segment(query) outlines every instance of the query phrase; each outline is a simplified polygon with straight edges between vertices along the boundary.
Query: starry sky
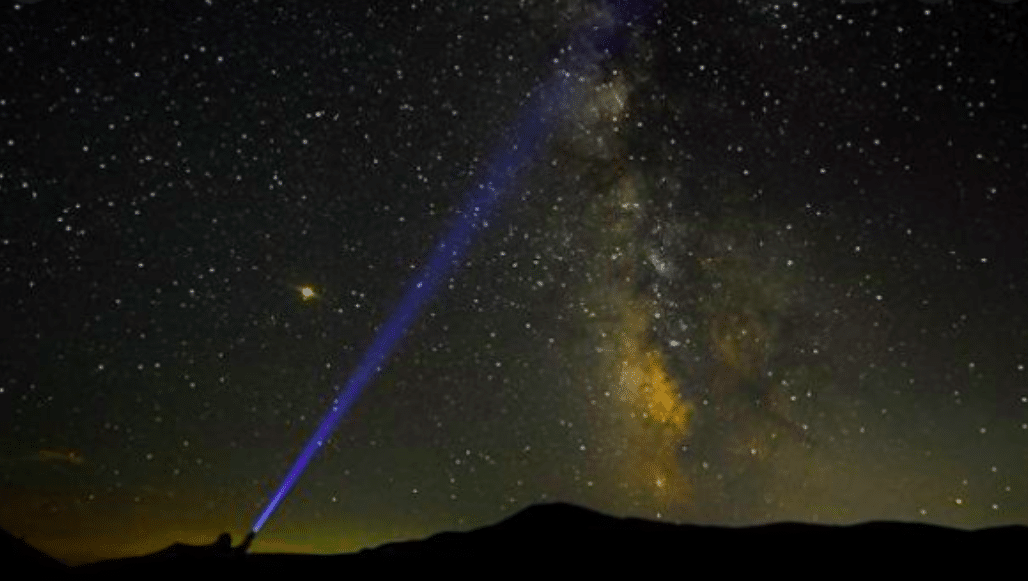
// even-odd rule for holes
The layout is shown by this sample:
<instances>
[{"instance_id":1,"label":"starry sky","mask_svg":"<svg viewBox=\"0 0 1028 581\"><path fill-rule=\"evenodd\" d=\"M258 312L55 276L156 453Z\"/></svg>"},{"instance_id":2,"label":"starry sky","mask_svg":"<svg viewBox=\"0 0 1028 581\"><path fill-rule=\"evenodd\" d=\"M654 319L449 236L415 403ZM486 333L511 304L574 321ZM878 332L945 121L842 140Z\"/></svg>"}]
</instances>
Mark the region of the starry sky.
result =
<instances>
[{"instance_id":1,"label":"starry sky","mask_svg":"<svg viewBox=\"0 0 1028 581\"><path fill-rule=\"evenodd\" d=\"M1028 121L1026 76L1028 2L780 2L769 0L676 0L660 3L646 24L632 27L627 48L583 75L584 89L463 259L258 537L254 551L339 552L493 523L535 502L571 501L613 514L698 523L917 521L969 528L1028 522ZM175 541L211 542L220 531L244 534L452 220L532 93L560 72L562 49L581 24L608 11L601 3L574 0L246 3L48 0L2 6L0 120L0 526L71 564L155 550Z\"/></svg>"}]
</instances>

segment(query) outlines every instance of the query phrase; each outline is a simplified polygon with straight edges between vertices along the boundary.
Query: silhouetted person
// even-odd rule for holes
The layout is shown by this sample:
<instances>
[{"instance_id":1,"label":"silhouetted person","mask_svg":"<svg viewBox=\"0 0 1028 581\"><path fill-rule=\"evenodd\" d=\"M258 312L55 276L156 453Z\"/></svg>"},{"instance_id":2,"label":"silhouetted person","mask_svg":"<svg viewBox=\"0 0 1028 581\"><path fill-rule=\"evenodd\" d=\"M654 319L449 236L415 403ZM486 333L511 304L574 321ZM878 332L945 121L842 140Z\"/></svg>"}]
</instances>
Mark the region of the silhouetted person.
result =
<instances>
[{"instance_id":1,"label":"silhouetted person","mask_svg":"<svg viewBox=\"0 0 1028 581\"><path fill-rule=\"evenodd\" d=\"M225 532L219 535L212 547L216 554L229 554L232 550L230 533Z\"/></svg>"}]
</instances>

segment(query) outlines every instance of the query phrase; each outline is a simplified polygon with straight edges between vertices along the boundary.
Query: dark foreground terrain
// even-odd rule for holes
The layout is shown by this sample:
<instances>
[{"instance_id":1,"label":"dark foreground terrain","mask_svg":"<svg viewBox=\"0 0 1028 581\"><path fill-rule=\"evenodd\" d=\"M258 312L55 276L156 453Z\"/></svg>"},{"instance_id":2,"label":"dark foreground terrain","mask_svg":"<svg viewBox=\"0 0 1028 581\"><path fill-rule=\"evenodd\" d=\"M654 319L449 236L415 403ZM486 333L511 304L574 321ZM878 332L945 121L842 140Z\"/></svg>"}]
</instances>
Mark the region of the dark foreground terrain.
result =
<instances>
[{"instance_id":1,"label":"dark foreground terrain","mask_svg":"<svg viewBox=\"0 0 1028 581\"><path fill-rule=\"evenodd\" d=\"M639 519L612 517L573 505L553 504L530 507L502 522L466 533L441 533L424 540L395 543L346 555L320 556L296 554L245 554L218 543L202 546L176 544L148 556L106 561L70 568L4 532L0 554L5 571L18 571L18 578L70 576L133 578L165 578L192 575L246 576L295 578L323 572L339 577L365 573L425 575L439 573L481 577L504 577L515 571L539 573L548 576L557 570L575 574L632 570L635 575L715 573L731 575L785 573L803 577L850 576L869 573L894 574L899 570L924 573L968 571L980 576L1024 576L1023 553L1028 552L1028 527L1015 526L969 531L927 525L878 522L849 526L781 524L741 528L730 528L667 524Z\"/></svg>"}]
</instances>

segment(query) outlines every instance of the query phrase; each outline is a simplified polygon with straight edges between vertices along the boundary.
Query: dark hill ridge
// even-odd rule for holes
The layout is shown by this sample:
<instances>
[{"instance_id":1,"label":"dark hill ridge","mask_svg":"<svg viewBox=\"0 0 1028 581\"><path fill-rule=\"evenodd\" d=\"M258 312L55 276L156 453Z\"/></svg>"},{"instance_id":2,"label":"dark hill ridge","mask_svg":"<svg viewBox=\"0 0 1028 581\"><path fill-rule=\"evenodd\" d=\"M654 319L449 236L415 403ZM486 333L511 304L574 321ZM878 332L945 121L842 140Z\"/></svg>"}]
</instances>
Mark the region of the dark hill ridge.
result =
<instances>
[{"instance_id":1,"label":"dark hill ridge","mask_svg":"<svg viewBox=\"0 0 1028 581\"><path fill-rule=\"evenodd\" d=\"M922 574L929 571L954 572L954 568L973 567L980 574L1013 565L1019 577L1024 568L1018 558L1028 545L1028 527L1016 526L970 531L928 525L879 522L849 526L786 524L733 528L670 524L635 518L617 518L569 504L535 505L501 522L465 533L444 532L423 540L392 543L355 553L330 556L275 554L241 554L223 542L204 546L176 544L147 556L94 563L65 570L72 575L131 577L195 575L306 575L323 571L337 575L347 573L404 573L422 575L437 571L502 573L506 570L556 566L575 571L607 572L610 567L671 567L687 571L717 569L725 572L816 571L847 574L856 569L870 571L880 568L910 567ZM6 544L1 560L10 566L14 564L53 575L52 563L9 551Z\"/></svg>"},{"instance_id":2,"label":"dark hill ridge","mask_svg":"<svg viewBox=\"0 0 1028 581\"><path fill-rule=\"evenodd\" d=\"M9 569L12 565L32 571L47 572L67 570L66 565L33 547L23 540L18 538L4 530L0 529L0 561L3 565L0 571Z\"/></svg>"}]
</instances>

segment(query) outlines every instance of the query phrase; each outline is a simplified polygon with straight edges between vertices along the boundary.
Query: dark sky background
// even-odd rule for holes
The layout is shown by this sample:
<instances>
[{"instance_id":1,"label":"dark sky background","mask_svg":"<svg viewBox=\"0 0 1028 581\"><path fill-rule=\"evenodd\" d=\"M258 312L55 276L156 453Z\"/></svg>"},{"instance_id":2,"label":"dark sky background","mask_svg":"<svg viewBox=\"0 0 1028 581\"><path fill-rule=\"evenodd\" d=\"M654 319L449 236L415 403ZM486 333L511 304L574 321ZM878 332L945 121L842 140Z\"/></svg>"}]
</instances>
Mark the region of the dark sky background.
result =
<instances>
[{"instance_id":1,"label":"dark sky background","mask_svg":"<svg viewBox=\"0 0 1028 581\"><path fill-rule=\"evenodd\" d=\"M703 523L917 521L968 528L1028 522L1028 84L1028 2L804 2L684 0L664 3L624 52L587 75L588 90L555 131L532 171L511 189L488 229L258 537L253 550L338 552L495 522L532 503L565 500L614 514ZM244 534L347 376L452 218L531 91L558 72L555 58L571 33L598 10L592 3L538 0L473 2L172 2L50 0L3 6L0 28L0 526L70 563L151 551L175 541L209 542L221 531Z\"/></svg>"}]
</instances>

